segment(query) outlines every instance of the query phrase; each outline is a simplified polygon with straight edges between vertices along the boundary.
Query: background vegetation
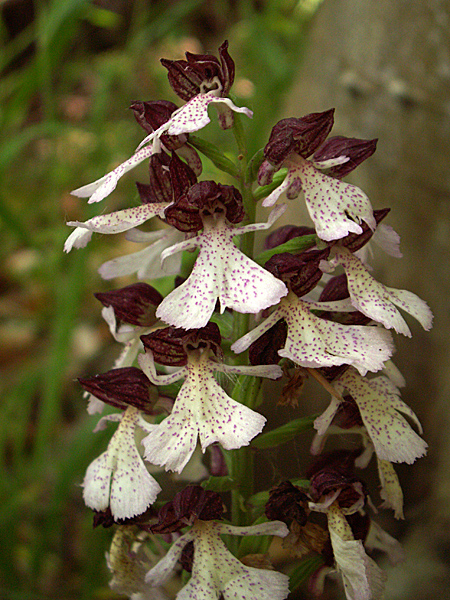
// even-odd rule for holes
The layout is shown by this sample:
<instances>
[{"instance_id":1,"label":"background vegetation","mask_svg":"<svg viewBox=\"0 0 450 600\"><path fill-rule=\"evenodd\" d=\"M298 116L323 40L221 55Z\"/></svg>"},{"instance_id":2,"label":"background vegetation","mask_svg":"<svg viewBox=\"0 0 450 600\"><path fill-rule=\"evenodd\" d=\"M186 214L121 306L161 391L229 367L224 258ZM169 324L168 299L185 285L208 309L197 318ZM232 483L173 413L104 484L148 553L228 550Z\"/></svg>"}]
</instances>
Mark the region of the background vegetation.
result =
<instances>
[{"instance_id":1,"label":"background vegetation","mask_svg":"<svg viewBox=\"0 0 450 600\"><path fill-rule=\"evenodd\" d=\"M93 292L118 286L101 281L95 270L105 259L122 254L127 241L96 238L87 248L64 255L61 248L68 233L66 220L84 220L104 209L70 196L69 191L95 179L129 156L143 135L127 108L133 100L174 99L158 57L181 58L185 50L213 53L224 39L229 39L231 52L238 66L234 91L239 101L257 109L254 121L248 124L254 151L263 145L293 79L317 2L286 0L132 0L8 0L0 4L0 39L4 50L0 55L0 229L2 242L0 248L0 461L0 597L6 600L24 600L113 598L103 557L110 533L107 529L92 534L92 515L83 505L79 486L88 463L104 449L110 432L91 434L96 420L88 416L75 377L108 370L114 356L108 331L100 316L100 306L93 298ZM124 179L108 202L107 211L130 206L130 198L137 202L134 184L140 173ZM206 133L214 138L214 124Z\"/></svg>"}]
</instances>

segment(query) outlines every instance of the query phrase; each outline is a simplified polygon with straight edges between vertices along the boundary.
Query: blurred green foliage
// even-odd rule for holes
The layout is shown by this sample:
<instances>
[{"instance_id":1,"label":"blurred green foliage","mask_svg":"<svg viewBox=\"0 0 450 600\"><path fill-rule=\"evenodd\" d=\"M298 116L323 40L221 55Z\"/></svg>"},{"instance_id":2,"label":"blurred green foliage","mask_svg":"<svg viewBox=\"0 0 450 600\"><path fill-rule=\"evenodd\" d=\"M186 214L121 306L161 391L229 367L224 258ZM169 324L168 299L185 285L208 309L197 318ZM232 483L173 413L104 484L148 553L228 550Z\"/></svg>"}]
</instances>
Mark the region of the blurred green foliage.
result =
<instances>
[{"instance_id":1,"label":"blurred green foliage","mask_svg":"<svg viewBox=\"0 0 450 600\"><path fill-rule=\"evenodd\" d=\"M92 298L93 292L118 286L103 282L95 271L104 260L120 254L127 245L122 239L95 239L86 249L73 251L68 257L61 252L69 219L85 219L105 209L71 197L68 191L98 178L131 154L143 135L127 108L131 101L167 98L176 101L158 57L180 58L185 49L214 52L224 39L230 39L230 51L237 64L237 77L233 91L239 102L256 110L254 120L246 124L253 152L264 145L296 70L316 3L287 0L221 0L212 3L204 0L136 0L132 1L48 0L8 0L1 4L0 39L4 51L0 54L0 232L0 370L1 374L0 441L2 472L0 482L0 597L9 600L113 598L103 558L111 533L107 530L92 532L92 515L82 504L80 484L88 463L105 449L112 431L91 434L97 419L88 416L75 377L108 370L118 349L111 349L107 327L101 322L99 305ZM107 201L107 211L137 203L133 177L126 177ZM201 135L214 141L218 125L212 124ZM212 162L205 172L215 173ZM145 168L138 171L145 182Z\"/></svg>"}]
</instances>

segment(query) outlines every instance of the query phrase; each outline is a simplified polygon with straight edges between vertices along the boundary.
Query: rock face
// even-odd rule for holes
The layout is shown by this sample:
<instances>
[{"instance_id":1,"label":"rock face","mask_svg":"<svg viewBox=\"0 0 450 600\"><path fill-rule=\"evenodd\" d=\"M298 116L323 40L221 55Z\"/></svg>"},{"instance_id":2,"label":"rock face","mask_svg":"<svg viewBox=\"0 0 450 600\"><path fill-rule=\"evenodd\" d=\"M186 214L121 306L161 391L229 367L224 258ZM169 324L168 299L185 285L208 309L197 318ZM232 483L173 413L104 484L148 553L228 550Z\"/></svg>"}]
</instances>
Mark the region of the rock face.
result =
<instances>
[{"instance_id":1,"label":"rock face","mask_svg":"<svg viewBox=\"0 0 450 600\"><path fill-rule=\"evenodd\" d=\"M450 0L325 0L319 10L311 30L306 55L282 116L295 116L336 107L334 135L379 139L377 153L354 172L351 181L364 189L375 208L393 207L387 220L401 236L404 258L399 260L377 255L378 278L387 285L411 290L427 300L435 315L435 327L428 334L413 324L413 339L397 339L399 350L395 359L408 382L403 397L418 413L425 425L425 434L431 446L430 457L415 466L412 476L400 470L408 506L429 499L420 509L416 531L411 533L415 548L431 560L428 571L413 577L417 564L411 565L404 577L398 577L398 589L388 597L397 599L410 597L411 589L417 594L418 577L423 577L429 589L421 589L417 596L426 599L435 597L436 591L430 580L437 586L447 575L431 558L438 544L449 544L450 500L450 354L449 350L450 316ZM433 535L416 533L425 520Z\"/></svg>"}]
</instances>

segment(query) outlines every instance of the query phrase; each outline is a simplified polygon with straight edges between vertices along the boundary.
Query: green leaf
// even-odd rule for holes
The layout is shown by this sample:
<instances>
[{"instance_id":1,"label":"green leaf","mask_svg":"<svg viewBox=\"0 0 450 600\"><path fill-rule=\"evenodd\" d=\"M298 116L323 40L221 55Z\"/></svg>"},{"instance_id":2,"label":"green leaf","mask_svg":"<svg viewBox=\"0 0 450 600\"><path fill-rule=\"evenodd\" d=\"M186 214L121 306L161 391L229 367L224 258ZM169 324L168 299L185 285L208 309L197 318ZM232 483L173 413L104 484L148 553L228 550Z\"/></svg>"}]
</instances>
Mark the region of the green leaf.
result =
<instances>
[{"instance_id":1,"label":"green leaf","mask_svg":"<svg viewBox=\"0 0 450 600\"><path fill-rule=\"evenodd\" d=\"M213 162L214 165L219 169L237 178L239 177L239 168L229 159L212 143L196 136L190 135L188 142Z\"/></svg>"},{"instance_id":2,"label":"green leaf","mask_svg":"<svg viewBox=\"0 0 450 600\"><path fill-rule=\"evenodd\" d=\"M263 434L257 437L252 441L251 446L259 449L272 448L287 442L294 438L298 434L312 429L314 420L319 415L313 415L306 417L296 419L269 432Z\"/></svg>"},{"instance_id":3,"label":"green leaf","mask_svg":"<svg viewBox=\"0 0 450 600\"><path fill-rule=\"evenodd\" d=\"M291 592L295 591L298 587L314 573L324 562L323 558L319 555L312 555L301 561L301 563L294 568L289 574L290 582L289 588Z\"/></svg>"},{"instance_id":4,"label":"green leaf","mask_svg":"<svg viewBox=\"0 0 450 600\"><path fill-rule=\"evenodd\" d=\"M297 253L312 247L317 244L317 237L314 233L310 235L298 236L274 248L265 251L258 255L255 260L258 264L263 265L274 255L284 253L284 252Z\"/></svg>"},{"instance_id":5,"label":"green leaf","mask_svg":"<svg viewBox=\"0 0 450 600\"><path fill-rule=\"evenodd\" d=\"M211 476L200 484L206 490L218 492L224 492L239 488L239 484L236 480L229 476Z\"/></svg>"}]
</instances>

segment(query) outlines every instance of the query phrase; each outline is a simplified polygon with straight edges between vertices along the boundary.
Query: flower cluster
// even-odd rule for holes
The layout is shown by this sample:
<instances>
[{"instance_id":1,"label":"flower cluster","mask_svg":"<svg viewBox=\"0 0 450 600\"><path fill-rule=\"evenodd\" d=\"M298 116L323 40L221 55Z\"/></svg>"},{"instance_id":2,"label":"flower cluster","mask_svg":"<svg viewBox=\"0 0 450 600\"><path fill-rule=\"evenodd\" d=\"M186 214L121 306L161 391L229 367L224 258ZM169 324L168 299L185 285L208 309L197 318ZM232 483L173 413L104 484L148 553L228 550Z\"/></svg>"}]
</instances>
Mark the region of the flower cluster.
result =
<instances>
[{"instance_id":1,"label":"flower cluster","mask_svg":"<svg viewBox=\"0 0 450 600\"><path fill-rule=\"evenodd\" d=\"M147 135L131 158L100 179L72 192L94 204L108 197L122 176L144 160L149 160L149 183L137 183L141 205L67 224L75 228L65 242L65 251L86 246L94 233L127 235L129 240L146 245L143 250L105 262L98 271L106 279L134 274L142 281L96 295L113 337L125 346L110 371L79 380L89 400L89 413L101 413L108 404L114 409L99 420L97 431L111 421L119 424L105 451L88 466L83 484L84 502L95 511L95 523L117 527L108 559L114 589L135 599L168 597L175 588L177 600L200 599L282 600L289 595L289 577L271 565L271 539L278 536L317 594L323 586L323 576L336 569L341 575L348 600L382 599L385 575L369 555L372 548L385 549L395 563L401 558L401 546L371 519L368 487L355 471L366 467L375 453L384 506L403 519L403 493L392 463L412 463L427 452L419 420L399 395L405 381L390 360L394 351L393 331L411 337L410 329L400 310L415 318L428 331L433 317L426 303L411 292L387 287L370 275L368 244L372 241L394 257L401 257L398 234L382 222L390 210L374 210L363 191L341 179L376 151L376 140L328 137L333 125L333 110L280 120L273 128L266 147L249 160L236 133L240 157L234 163L218 149L188 136L210 124L209 104L216 106L220 129L236 131L235 121L253 114L228 98L236 70L225 41L216 56L186 53L186 60L162 60L172 88L184 103L180 108L168 101L132 102L132 112ZM263 379L279 380L286 375L295 390L310 375L328 390L332 401L320 416L308 422L317 430L310 452L316 457L301 488L287 481L268 492L255 488L253 469L258 449L286 442L286 428L270 430L260 405ZM262 207L272 207L283 195L292 200L302 193L312 222L309 226L286 225L267 235L264 253L253 257L253 233L266 231L284 214L287 204L276 205L259 223L255 222L256 197L262 199ZM322 454L328 435L335 433L358 434L360 448ZM235 179L234 185L201 179L202 163L198 150ZM162 226L154 231L139 231L138 226L157 218ZM308 573L301 562L307 554L315 557L315 568ZM289 424L306 429L307 417ZM273 175L282 168L288 169L283 181ZM253 511L263 496L267 502L260 511ZM230 511L232 523L222 521L225 509Z\"/></svg>"}]
</instances>

